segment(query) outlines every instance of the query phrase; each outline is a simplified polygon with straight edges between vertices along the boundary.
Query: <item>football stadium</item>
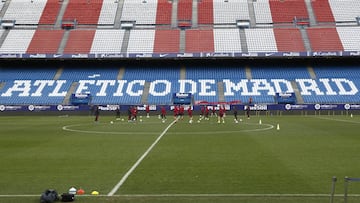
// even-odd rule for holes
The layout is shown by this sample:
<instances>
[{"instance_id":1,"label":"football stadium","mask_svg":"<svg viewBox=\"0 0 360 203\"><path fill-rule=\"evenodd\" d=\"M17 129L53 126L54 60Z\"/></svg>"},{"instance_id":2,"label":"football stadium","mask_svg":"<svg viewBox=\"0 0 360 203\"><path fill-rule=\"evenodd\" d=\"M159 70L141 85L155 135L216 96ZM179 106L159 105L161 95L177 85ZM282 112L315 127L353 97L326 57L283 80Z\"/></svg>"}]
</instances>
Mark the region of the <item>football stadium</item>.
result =
<instances>
[{"instance_id":1,"label":"football stadium","mask_svg":"<svg viewBox=\"0 0 360 203\"><path fill-rule=\"evenodd\" d=\"M1 0L0 8L0 203L42 202L129 203L322 203L354 203L360 201L360 61L360 0Z\"/></svg>"}]
</instances>

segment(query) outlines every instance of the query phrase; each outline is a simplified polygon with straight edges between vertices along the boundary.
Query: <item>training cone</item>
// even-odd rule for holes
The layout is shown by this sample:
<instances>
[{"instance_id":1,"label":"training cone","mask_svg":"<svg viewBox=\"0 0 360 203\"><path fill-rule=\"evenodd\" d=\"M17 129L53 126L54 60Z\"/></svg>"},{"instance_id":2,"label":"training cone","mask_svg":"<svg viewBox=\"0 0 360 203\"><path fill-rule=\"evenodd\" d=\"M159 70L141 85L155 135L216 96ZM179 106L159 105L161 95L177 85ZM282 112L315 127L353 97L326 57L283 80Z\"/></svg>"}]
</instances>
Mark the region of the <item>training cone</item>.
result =
<instances>
[{"instance_id":1,"label":"training cone","mask_svg":"<svg viewBox=\"0 0 360 203\"><path fill-rule=\"evenodd\" d=\"M260 126L262 123L261 118L259 121Z\"/></svg>"},{"instance_id":2,"label":"training cone","mask_svg":"<svg viewBox=\"0 0 360 203\"><path fill-rule=\"evenodd\" d=\"M85 193L85 191L81 188L77 190L77 194L80 195L86 194Z\"/></svg>"},{"instance_id":3,"label":"training cone","mask_svg":"<svg viewBox=\"0 0 360 203\"><path fill-rule=\"evenodd\" d=\"M92 190L91 195L99 195L99 192L97 191L93 191Z\"/></svg>"},{"instance_id":4,"label":"training cone","mask_svg":"<svg viewBox=\"0 0 360 203\"><path fill-rule=\"evenodd\" d=\"M71 187L68 192L70 194L71 194L75 195L77 191L75 187Z\"/></svg>"},{"instance_id":5,"label":"training cone","mask_svg":"<svg viewBox=\"0 0 360 203\"><path fill-rule=\"evenodd\" d=\"M280 127L278 123L277 126L277 130L280 130Z\"/></svg>"}]
</instances>

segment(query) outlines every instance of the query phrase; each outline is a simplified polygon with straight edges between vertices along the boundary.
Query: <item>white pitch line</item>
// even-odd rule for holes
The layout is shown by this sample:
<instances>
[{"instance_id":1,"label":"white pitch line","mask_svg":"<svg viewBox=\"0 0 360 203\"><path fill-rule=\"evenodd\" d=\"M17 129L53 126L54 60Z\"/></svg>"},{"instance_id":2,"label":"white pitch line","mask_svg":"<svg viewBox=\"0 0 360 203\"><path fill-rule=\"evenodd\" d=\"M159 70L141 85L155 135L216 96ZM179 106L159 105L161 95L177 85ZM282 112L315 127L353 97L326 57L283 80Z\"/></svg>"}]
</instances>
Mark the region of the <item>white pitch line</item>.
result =
<instances>
[{"instance_id":1,"label":"white pitch line","mask_svg":"<svg viewBox=\"0 0 360 203\"><path fill-rule=\"evenodd\" d=\"M62 130L66 131L75 132L83 133L96 134L113 134L117 135L118 134L122 135L135 134L143 135L144 134L157 134L160 132L118 132L104 131L100 131L84 130L80 130L72 129L72 127L85 126L87 125L85 124L73 124L75 125L70 125L64 126L63 125Z\"/></svg>"},{"instance_id":2,"label":"white pitch line","mask_svg":"<svg viewBox=\"0 0 360 203\"><path fill-rule=\"evenodd\" d=\"M129 132L131 131L123 132L125 131L120 132L102 131L82 130L80 130L72 129L72 127L84 126L88 124L72 124L74 125L70 125L64 126L63 125L62 130L66 131L83 133L96 134L112 134L116 135L139 134L141 135L146 134L157 134L160 132ZM170 133L173 134L189 134L187 133L196 134L216 134L220 133L225 134L243 132L250 132L265 131L270 130L274 128L274 125L263 123L265 124L261 124L261 126L267 126L263 128L249 129L243 129L228 131L212 131L192 132L187 132L189 131L184 132L180 132ZM258 124L248 123L244 123L244 124L249 125L260 125Z\"/></svg>"},{"instance_id":3,"label":"white pitch line","mask_svg":"<svg viewBox=\"0 0 360 203\"><path fill-rule=\"evenodd\" d=\"M108 196L113 196L120 188L131 174L144 159L150 152L160 140L170 128L172 125L178 121L178 118L171 123L167 127L159 136L154 142L145 152L136 162L127 172L121 179L108 194Z\"/></svg>"},{"instance_id":4,"label":"white pitch line","mask_svg":"<svg viewBox=\"0 0 360 203\"><path fill-rule=\"evenodd\" d=\"M172 132L168 134L175 134L179 135L184 134L188 134L190 133L195 135L202 134L226 134L242 132L252 132L265 131L270 130L274 128L274 125L268 124L261 124L262 127L263 126L267 126L263 128L249 129L241 129L237 130L221 131L211 131L193 132L188 131L178 132ZM244 124L251 125L260 125L260 124L256 124L246 123Z\"/></svg>"},{"instance_id":5,"label":"white pitch line","mask_svg":"<svg viewBox=\"0 0 360 203\"><path fill-rule=\"evenodd\" d=\"M138 198L145 197L328 197L331 195L329 194L287 194L283 193L285 194L128 194L112 195L112 197L140 197ZM7 195L0 195L0 198L7 198L26 197L40 197L40 194L9 194ZM80 196L87 197L93 196L96 197L108 197L108 195L96 195L86 194L84 195L77 195L77 197L82 197ZM348 194L348 197L360 197L360 194ZM334 196L339 197L345 196L342 194L334 194Z\"/></svg>"}]
</instances>

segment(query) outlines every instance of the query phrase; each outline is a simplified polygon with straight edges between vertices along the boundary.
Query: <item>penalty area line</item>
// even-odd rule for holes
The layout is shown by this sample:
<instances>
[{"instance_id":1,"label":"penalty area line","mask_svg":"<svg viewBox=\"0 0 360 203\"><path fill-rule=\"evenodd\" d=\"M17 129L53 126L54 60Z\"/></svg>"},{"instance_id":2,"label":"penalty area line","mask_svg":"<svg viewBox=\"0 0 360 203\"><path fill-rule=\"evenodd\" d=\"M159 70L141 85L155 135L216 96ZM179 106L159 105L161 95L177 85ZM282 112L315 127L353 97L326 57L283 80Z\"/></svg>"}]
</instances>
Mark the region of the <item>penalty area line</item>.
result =
<instances>
[{"instance_id":1,"label":"penalty area line","mask_svg":"<svg viewBox=\"0 0 360 203\"><path fill-rule=\"evenodd\" d=\"M114 187L108 194L107 196L112 196L117 192L127 179L137 167L144 159L150 152L160 140L172 126L172 125L178 121L178 118L171 123L165 129L157 138L152 144L144 153L135 163L126 173Z\"/></svg>"}]
</instances>

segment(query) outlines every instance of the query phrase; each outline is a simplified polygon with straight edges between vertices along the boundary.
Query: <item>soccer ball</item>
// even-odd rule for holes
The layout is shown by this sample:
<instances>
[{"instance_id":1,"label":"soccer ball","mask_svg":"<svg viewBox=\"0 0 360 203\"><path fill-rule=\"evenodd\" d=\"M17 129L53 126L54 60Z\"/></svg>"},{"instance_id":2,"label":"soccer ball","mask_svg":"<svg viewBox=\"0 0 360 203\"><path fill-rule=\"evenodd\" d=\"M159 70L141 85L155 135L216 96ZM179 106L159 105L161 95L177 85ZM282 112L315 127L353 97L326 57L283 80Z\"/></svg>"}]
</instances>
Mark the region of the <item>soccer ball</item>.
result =
<instances>
[{"instance_id":1,"label":"soccer ball","mask_svg":"<svg viewBox=\"0 0 360 203\"><path fill-rule=\"evenodd\" d=\"M192 123L194 121L190 120L189 119L189 123Z\"/></svg>"},{"instance_id":2,"label":"soccer ball","mask_svg":"<svg viewBox=\"0 0 360 203\"><path fill-rule=\"evenodd\" d=\"M142 122L144 120L141 119L138 121Z\"/></svg>"},{"instance_id":3,"label":"soccer ball","mask_svg":"<svg viewBox=\"0 0 360 203\"><path fill-rule=\"evenodd\" d=\"M202 121L199 120L196 122L200 123Z\"/></svg>"},{"instance_id":4,"label":"soccer ball","mask_svg":"<svg viewBox=\"0 0 360 203\"><path fill-rule=\"evenodd\" d=\"M115 122L111 121L110 120L110 124L113 124Z\"/></svg>"},{"instance_id":5,"label":"soccer ball","mask_svg":"<svg viewBox=\"0 0 360 203\"><path fill-rule=\"evenodd\" d=\"M121 121L124 121L124 118L122 118Z\"/></svg>"}]
</instances>

